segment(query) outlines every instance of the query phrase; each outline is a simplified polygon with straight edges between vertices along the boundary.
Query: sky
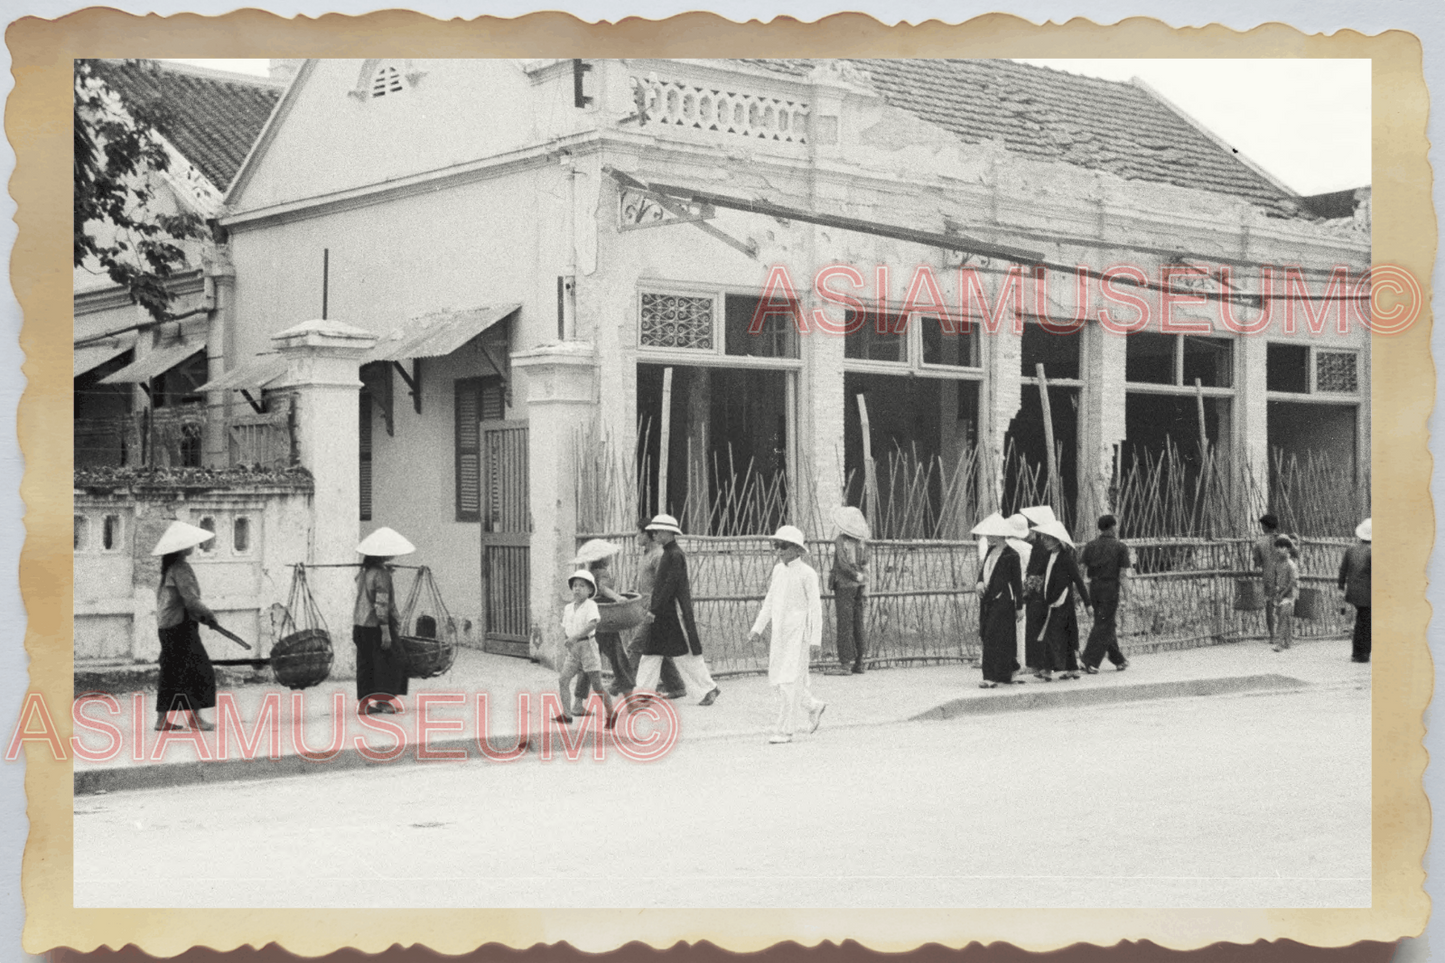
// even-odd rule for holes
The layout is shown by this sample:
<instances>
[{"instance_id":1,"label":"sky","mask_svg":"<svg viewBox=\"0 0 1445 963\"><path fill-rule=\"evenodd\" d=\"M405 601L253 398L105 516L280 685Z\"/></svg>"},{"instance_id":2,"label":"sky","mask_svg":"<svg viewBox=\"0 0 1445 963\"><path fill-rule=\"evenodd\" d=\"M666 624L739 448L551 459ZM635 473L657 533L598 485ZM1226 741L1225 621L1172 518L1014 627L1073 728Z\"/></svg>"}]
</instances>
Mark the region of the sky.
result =
<instances>
[{"instance_id":1,"label":"sky","mask_svg":"<svg viewBox=\"0 0 1445 963\"><path fill-rule=\"evenodd\" d=\"M1262 60L1199 59L1189 60L1138 59L1134 60L1023 60L1027 63L1123 82L1136 76L1287 186L1304 196L1359 187L1371 183L1371 116L1370 61L1364 60L1282 59ZM267 60L180 60L242 73L267 74Z\"/></svg>"}]
</instances>

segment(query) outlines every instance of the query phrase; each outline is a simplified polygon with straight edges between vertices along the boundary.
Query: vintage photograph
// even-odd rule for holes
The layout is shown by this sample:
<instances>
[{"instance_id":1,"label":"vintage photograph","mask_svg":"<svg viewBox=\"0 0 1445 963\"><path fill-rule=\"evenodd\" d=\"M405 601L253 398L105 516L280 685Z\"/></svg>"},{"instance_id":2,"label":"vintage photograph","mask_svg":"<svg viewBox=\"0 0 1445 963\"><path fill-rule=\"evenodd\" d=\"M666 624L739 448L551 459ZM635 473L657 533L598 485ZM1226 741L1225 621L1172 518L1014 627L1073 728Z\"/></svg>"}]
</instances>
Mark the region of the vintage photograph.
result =
<instances>
[{"instance_id":1,"label":"vintage photograph","mask_svg":"<svg viewBox=\"0 0 1445 963\"><path fill-rule=\"evenodd\" d=\"M74 908L1370 908L1372 890L1371 339L1394 319L1372 314L1372 291L1400 280L1372 266L1370 60L654 59L87 59L74 61Z\"/></svg>"}]
</instances>

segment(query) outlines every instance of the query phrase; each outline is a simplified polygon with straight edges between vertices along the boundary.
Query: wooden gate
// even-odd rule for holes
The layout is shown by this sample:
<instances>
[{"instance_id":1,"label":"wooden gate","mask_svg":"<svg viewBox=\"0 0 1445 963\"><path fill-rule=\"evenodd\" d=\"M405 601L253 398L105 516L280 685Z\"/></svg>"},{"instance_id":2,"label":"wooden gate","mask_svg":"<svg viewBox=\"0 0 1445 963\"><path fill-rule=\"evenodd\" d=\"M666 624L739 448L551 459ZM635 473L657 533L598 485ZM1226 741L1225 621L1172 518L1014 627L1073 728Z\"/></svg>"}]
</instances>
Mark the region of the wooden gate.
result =
<instances>
[{"instance_id":1,"label":"wooden gate","mask_svg":"<svg viewBox=\"0 0 1445 963\"><path fill-rule=\"evenodd\" d=\"M529 657L529 561L531 525L528 496L528 435L525 421L483 421L479 422L483 505L481 542L485 611L484 649L491 652L522 657Z\"/></svg>"}]
</instances>

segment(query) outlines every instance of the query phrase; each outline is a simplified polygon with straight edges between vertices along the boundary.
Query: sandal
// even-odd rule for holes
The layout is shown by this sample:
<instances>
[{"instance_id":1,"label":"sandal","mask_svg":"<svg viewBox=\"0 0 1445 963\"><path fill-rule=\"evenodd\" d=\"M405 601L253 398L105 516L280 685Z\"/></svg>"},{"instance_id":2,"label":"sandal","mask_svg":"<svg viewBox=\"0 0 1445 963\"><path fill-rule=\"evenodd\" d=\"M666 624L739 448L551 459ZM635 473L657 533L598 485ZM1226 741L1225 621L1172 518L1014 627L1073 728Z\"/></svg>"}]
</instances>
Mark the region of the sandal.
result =
<instances>
[{"instance_id":1,"label":"sandal","mask_svg":"<svg viewBox=\"0 0 1445 963\"><path fill-rule=\"evenodd\" d=\"M985 689L992 689L998 687L998 683L990 681L986 681L979 683L979 687Z\"/></svg>"}]
</instances>

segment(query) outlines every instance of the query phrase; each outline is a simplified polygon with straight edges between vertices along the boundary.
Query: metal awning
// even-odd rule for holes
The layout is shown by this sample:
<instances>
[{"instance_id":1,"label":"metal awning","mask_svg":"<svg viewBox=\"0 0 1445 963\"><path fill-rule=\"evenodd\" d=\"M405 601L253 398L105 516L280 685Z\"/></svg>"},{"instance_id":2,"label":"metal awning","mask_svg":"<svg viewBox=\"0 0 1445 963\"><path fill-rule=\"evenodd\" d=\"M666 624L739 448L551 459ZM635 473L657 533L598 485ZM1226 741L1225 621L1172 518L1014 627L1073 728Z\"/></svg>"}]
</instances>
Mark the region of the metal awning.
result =
<instances>
[{"instance_id":1,"label":"metal awning","mask_svg":"<svg viewBox=\"0 0 1445 963\"><path fill-rule=\"evenodd\" d=\"M484 331L513 314L521 307L519 302L461 310L436 312L411 319L379 340L363 361L399 361L411 359L438 357L450 354Z\"/></svg>"},{"instance_id":2,"label":"metal awning","mask_svg":"<svg viewBox=\"0 0 1445 963\"><path fill-rule=\"evenodd\" d=\"M197 392L206 392L227 390L250 391L258 391L280 378L287 372L287 362L278 352L267 352L256 355L198 388Z\"/></svg>"},{"instance_id":3,"label":"metal awning","mask_svg":"<svg viewBox=\"0 0 1445 963\"><path fill-rule=\"evenodd\" d=\"M74 349L74 368L73 377L77 378L110 361L134 347L134 338L116 343L99 343L79 346Z\"/></svg>"},{"instance_id":4,"label":"metal awning","mask_svg":"<svg viewBox=\"0 0 1445 963\"><path fill-rule=\"evenodd\" d=\"M163 374L179 365L195 354L205 350L205 343L203 339L195 339L155 349L140 359L101 380L101 384L145 383Z\"/></svg>"}]
</instances>

